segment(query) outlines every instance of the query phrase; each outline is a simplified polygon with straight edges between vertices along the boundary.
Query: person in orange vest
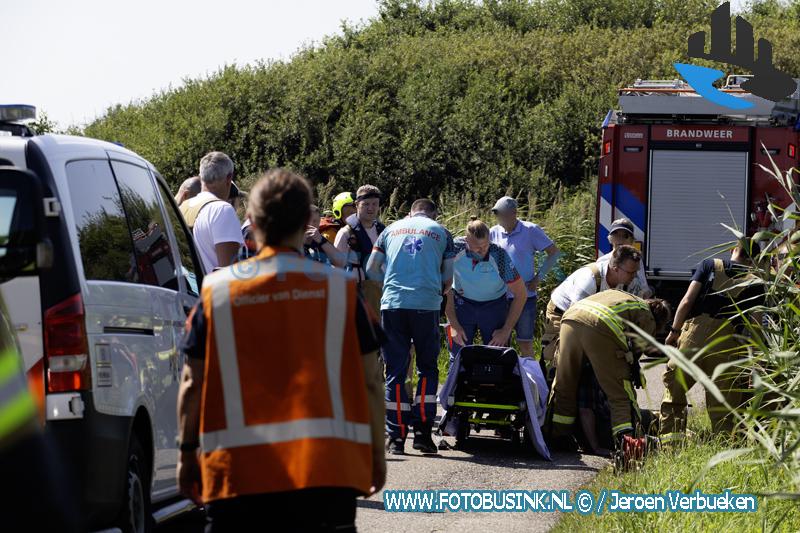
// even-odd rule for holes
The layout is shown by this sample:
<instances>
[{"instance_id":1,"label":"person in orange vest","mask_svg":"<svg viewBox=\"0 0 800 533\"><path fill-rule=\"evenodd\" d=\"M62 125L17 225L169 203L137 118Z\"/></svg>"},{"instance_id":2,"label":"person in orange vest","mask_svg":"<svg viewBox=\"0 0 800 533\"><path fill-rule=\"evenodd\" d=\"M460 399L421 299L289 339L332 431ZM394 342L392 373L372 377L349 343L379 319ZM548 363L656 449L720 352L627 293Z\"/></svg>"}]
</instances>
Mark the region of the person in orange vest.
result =
<instances>
[{"instance_id":1,"label":"person in orange vest","mask_svg":"<svg viewBox=\"0 0 800 533\"><path fill-rule=\"evenodd\" d=\"M304 258L301 250L310 215L311 189L306 179L285 169L274 169L261 178L250 192L249 211L260 250L257 256L206 276L200 301L190 314L182 348L186 356L178 402L180 452L177 473L181 493L207 508L212 532L253 530L255 524L282 519L296 531L355 531L356 496L373 494L382 488L386 474L383 440L383 381L377 358L381 331L358 295L353 275Z\"/></svg>"}]
</instances>

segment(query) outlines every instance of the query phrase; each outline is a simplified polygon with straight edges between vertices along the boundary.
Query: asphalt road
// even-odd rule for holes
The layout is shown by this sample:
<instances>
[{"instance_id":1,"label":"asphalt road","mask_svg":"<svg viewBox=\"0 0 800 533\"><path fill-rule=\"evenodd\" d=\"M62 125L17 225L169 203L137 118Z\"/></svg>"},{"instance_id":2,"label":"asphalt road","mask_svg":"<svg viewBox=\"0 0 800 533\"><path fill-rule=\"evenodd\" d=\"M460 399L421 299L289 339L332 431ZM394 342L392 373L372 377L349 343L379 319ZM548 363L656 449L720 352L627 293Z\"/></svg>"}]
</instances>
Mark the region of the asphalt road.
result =
<instances>
[{"instance_id":1,"label":"asphalt road","mask_svg":"<svg viewBox=\"0 0 800 533\"><path fill-rule=\"evenodd\" d=\"M387 489L417 490L456 489L520 489L529 490L546 489L575 491L592 480L598 471L611 463L606 459L594 456L577 454L555 454L552 462L544 461L532 452L521 449L488 433L472 434L469 446L464 452L452 449L442 450L435 456L423 456L412 449L410 437L406 446L407 456L389 456ZM360 532L446 532L465 533L475 531L529 532L548 531L561 516L557 513L392 513L384 511L382 491L370 498L358 500L357 527ZM658 409L663 392L662 380L663 364L646 370L647 388L638 392L640 405L645 408ZM158 528L161 533L192 533L202 531L202 517L194 515ZM700 389L696 385L690 392L690 402L695 408L704 406L704 399ZM446 436L447 443L454 445L454 439Z\"/></svg>"},{"instance_id":2,"label":"asphalt road","mask_svg":"<svg viewBox=\"0 0 800 533\"><path fill-rule=\"evenodd\" d=\"M573 491L592 479L598 470L607 465L608 461L599 457L574 454L556 454L552 462L545 461L512 445L510 441L503 441L492 436L477 434L471 441L466 451L447 450L439 452L439 456L422 456L407 445L408 456L389 457L387 489L418 489L425 490L448 489L482 489L486 490L519 489L529 490L566 489ZM357 527L360 532L453 532L490 531L515 532L548 531L556 522L560 515L552 513L391 513L384 511L382 491L368 499L358 501ZM453 444L454 439L447 437L447 441Z\"/></svg>"},{"instance_id":3,"label":"asphalt road","mask_svg":"<svg viewBox=\"0 0 800 533\"><path fill-rule=\"evenodd\" d=\"M665 364L660 364L649 369L647 363L642 363L645 370L646 385L645 389L637 390L637 395L640 407L652 410L658 410L663 396L664 388L662 378L665 366ZM703 390L700 386L696 385L689 390L688 399L691 409L698 409L705 408L705 398Z\"/></svg>"}]
</instances>

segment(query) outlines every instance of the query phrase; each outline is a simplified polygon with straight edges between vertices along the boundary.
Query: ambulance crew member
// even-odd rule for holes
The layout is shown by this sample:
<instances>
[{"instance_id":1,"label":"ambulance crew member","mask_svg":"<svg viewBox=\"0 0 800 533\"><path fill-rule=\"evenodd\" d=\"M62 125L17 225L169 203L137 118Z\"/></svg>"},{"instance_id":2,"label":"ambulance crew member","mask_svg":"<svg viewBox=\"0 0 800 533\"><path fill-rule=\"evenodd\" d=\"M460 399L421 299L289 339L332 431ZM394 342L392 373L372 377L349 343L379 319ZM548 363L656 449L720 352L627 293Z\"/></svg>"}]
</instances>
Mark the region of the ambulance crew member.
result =
<instances>
[{"instance_id":1,"label":"ambulance crew member","mask_svg":"<svg viewBox=\"0 0 800 533\"><path fill-rule=\"evenodd\" d=\"M533 342L536 329L537 297L537 287L555 264L560 254L559 249L538 224L517 219L517 200L507 196L499 199L492 209L499 223L490 229L491 241L506 250L527 287L527 299L515 328L517 341L524 357L534 357L534 346ZM536 272L534 256L539 251L545 251L548 257ZM508 297L513 299L513 294L509 292Z\"/></svg>"},{"instance_id":2,"label":"ambulance crew member","mask_svg":"<svg viewBox=\"0 0 800 533\"><path fill-rule=\"evenodd\" d=\"M758 279L750 272L751 256L759 253L758 243L743 240L734 248L730 260L706 259L697 268L685 295L678 307L666 343L677 347L688 357L692 358L698 350L715 341L720 342L695 362L708 376L712 376L716 367L747 355L746 349L734 335L743 333L744 325L736 309L752 314L752 324L756 326L761 322L760 314L749 310L764 303L764 290ZM666 443L684 438L687 405L686 392L694 383L694 379L683 373L671 359L667 364L663 377L665 389L661 409L661 442ZM747 377L739 375L742 371L732 366L715 379L715 383L731 408L737 408L743 401L742 389L747 386ZM732 433L734 422L730 415L726 416L727 410L713 395L706 392L706 403L714 432ZM678 373L682 374L682 380L678 378Z\"/></svg>"},{"instance_id":3,"label":"ambulance crew member","mask_svg":"<svg viewBox=\"0 0 800 533\"><path fill-rule=\"evenodd\" d=\"M450 363L463 346L473 343L476 332L480 331L483 344L494 346L508 346L512 330L519 318L527 297L527 291L507 252L489 240L490 236L488 225L479 220L472 220L467 226L466 237L453 240L455 252L453 289L447 293L447 313L452 339L450 350ZM507 291L511 291L514 296L509 309L509 301L506 297Z\"/></svg>"},{"instance_id":4,"label":"ambulance crew member","mask_svg":"<svg viewBox=\"0 0 800 533\"><path fill-rule=\"evenodd\" d=\"M193 311L182 348L187 357L178 402L180 449L178 479L182 493L207 506L212 531L244 531L265 520L286 521L290 529L301 531L354 531L356 497L379 491L385 480L382 385L377 366L377 340L351 274L302 258L302 243L310 213L311 189L306 179L281 168L262 176L251 191L249 208L260 251L256 257L206 276L200 301Z\"/></svg>"},{"instance_id":5,"label":"ambulance crew member","mask_svg":"<svg viewBox=\"0 0 800 533\"><path fill-rule=\"evenodd\" d=\"M574 303L586 297L611 288L628 285L635 276L641 262L641 253L631 246L621 245L614 250L609 261L601 263L593 263L577 270L565 279L551 294L550 300L546 309L546 321L544 333L542 337L543 359L548 362L552 362L557 348L561 317Z\"/></svg>"},{"instance_id":6,"label":"ambulance crew member","mask_svg":"<svg viewBox=\"0 0 800 533\"><path fill-rule=\"evenodd\" d=\"M584 357L589 360L599 383L609 402L614 440L618 445L622 436L633 432L635 419L639 417L639 410L631 379L631 373L634 357L631 339L633 335L630 327L625 321L631 322L647 333L653 335L669 322L670 310L666 302L658 299L644 300L619 290L611 289L585 298L574 304L565 312L561 320L560 347L557 357L555 377L550 398L550 407L552 419L551 435L559 441L570 441L577 412L576 396Z\"/></svg>"},{"instance_id":7,"label":"ambulance crew member","mask_svg":"<svg viewBox=\"0 0 800 533\"><path fill-rule=\"evenodd\" d=\"M412 204L410 216L394 223L384 230L376 242L367 267L367 272L371 280L383 280L383 294L381 300L382 325L387 339L383 347L383 355L386 366L386 430L388 434L387 447L391 454L403 454L408 423L414 427L414 448L425 453L435 454L438 450L432 439L431 432L436 414L436 399L438 384L438 368L437 363L440 347L439 320L442 296L452 285L454 248L451 235L444 227L436 222L437 212L434 202L427 199L419 199ZM413 340L419 379L416 396L413 405L404 385L410 360L410 348ZM381 272L385 264L385 276Z\"/></svg>"},{"instance_id":8,"label":"ambulance crew member","mask_svg":"<svg viewBox=\"0 0 800 533\"><path fill-rule=\"evenodd\" d=\"M595 263L602 263L610 261L613 255L613 251L623 245L633 246L635 241L633 224L628 218L621 218L616 220L612 223L608 237L608 241L612 246L612 251L598 258ZM647 282L644 265L644 260L642 259L639 264L639 268L635 277L628 283L623 286L617 286L611 288L618 288L632 294L646 299L651 297L653 293Z\"/></svg>"}]
</instances>

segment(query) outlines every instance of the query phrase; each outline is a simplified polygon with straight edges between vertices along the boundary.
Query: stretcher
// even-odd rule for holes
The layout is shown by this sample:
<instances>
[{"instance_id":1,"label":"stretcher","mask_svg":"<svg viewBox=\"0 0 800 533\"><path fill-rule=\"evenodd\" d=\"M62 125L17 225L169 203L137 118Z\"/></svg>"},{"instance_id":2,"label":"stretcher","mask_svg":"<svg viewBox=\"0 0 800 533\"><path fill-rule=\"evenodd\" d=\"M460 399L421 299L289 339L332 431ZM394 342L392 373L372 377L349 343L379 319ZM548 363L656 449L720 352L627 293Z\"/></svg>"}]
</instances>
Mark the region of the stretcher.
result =
<instances>
[{"instance_id":1,"label":"stretcher","mask_svg":"<svg viewBox=\"0 0 800 533\"><path fill-rule=\"evenodd\" d=\"M543 459L552 460L542 434L541 427L544 422L548 393L547 384L538 361L528 358L519 357L515 349L477 345L463 347L456 356L437 400L445 411L438 426L442 434L456 436L456 448L464 448L472 431L488 429L521 445L530 445Z\"/></svg>"}]
</instances>

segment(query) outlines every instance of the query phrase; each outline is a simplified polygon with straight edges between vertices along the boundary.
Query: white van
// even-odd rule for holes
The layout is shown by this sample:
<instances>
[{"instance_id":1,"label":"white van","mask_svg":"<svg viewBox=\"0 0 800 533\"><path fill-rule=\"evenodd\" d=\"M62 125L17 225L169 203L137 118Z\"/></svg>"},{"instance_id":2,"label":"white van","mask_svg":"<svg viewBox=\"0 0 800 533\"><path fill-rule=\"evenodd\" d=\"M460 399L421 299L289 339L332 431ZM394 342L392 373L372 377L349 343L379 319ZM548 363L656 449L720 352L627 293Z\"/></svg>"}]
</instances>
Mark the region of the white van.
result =
<instances>
[{"instance_id":1,"label":"white van","mask_svg":"<svg viewBox=\"0 0 800 533\"><path fill-rule=\"evenodd\" d=\"M183 358L179 349L187 314L196 301L203 273L191 236L163 179L151 164L131 151L114 144L81 137L51 135L25 136L25 130L4 127L0 116L0 163L30 170L40 179L44 190L47 234L52 245L53 267L37 276L18 278L0 285L25 361L30 382L40 401L43 421L55 439L80 487L87 529L118 527L125 531L147 531L158 521L188 506L188 502L179 497L175 478L177 425L176 401Z\"/></svg>"}]
</instances>

